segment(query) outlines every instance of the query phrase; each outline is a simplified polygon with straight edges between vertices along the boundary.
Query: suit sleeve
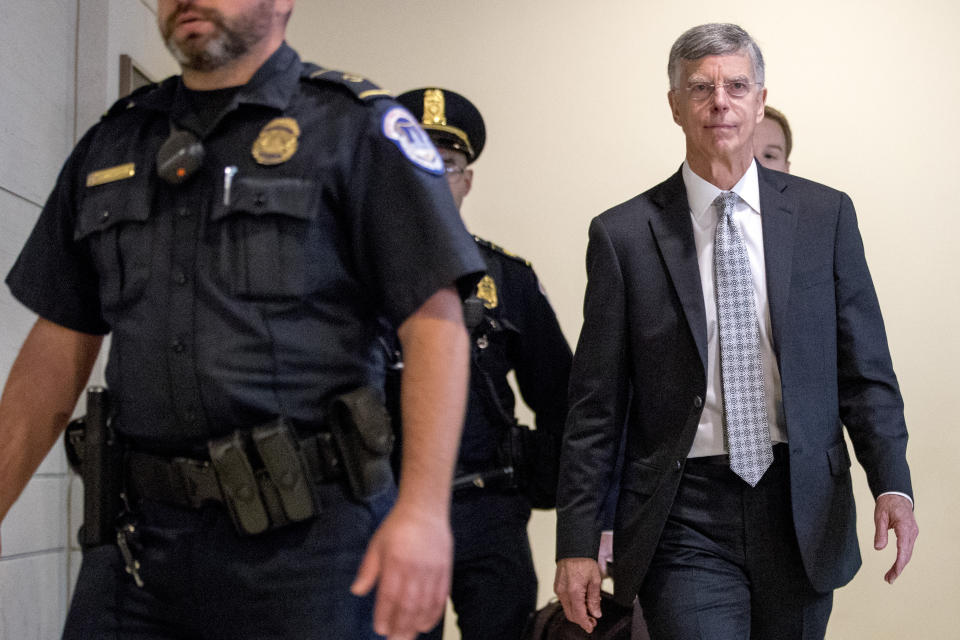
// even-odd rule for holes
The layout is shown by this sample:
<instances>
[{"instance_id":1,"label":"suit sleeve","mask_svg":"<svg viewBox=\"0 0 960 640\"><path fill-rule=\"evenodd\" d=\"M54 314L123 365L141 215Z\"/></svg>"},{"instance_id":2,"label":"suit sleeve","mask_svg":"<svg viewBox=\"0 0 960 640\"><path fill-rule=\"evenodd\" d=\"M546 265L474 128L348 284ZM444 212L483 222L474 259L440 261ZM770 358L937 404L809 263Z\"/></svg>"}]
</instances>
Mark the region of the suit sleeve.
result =
<instances>
[{"instance_id":1,"label":"suit sleeve","mask_svg":"<svg viewBox=\"0 0 960 640\"><path fill-rule=\"evenodd\" d=\"M875 498L884 492L895 491L913 496L909 470L906 460L907 431L904 418L902 399L893 369L879 304L867 265L853 205L848 196L842 194L834 259L837 317L838 383L840 416L850 435L857 458L865 469L870 489Z\"/></svg>"},{"instance_id":2,"label":"suit sleeve","mask_svg":"<svg viewBox=\"0 0 960 640\"><path fill-rule=\"evenodd\" d=\"M584 303L584 322L574 357L569 388L569 409L562 447L557 513L557 559L572 557L597 557L603 514L603 506L613 479L629 395L628 353L629 349L626 309L626 288L621 265L611 238L599 218L591 223L587 256L588 280Z\"/></svg>"}]
</instances>

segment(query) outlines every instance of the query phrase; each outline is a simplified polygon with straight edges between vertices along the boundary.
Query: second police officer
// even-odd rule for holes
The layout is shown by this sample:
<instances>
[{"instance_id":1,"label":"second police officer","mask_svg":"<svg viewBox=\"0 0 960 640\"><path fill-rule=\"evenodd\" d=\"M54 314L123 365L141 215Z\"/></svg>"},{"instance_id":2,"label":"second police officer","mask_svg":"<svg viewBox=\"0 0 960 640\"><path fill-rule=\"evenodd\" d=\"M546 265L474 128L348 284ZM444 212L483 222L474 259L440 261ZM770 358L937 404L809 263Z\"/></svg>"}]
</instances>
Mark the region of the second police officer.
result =
<instances>
[{"instance_id":1,"label":"second police officer","mask_svg":"<svg viewBox=\"0 0 960 640\"><path fill-rule=\"evenodd\" d=\"M566 389L572 356L555 314L529 262L474 235L488 270L465 306L465 320L471 333L471 367L468 406L458 460L451 516L455 551L451 596L463 640L518 639L529 615L536 608L537 584L527 533L531 507L550 508L554 507L558 446L566 415ZM485 141L485 126L479 110L462 95L442 88L423 88L403 93L396 99L413 113L439 150L458 209L472 187L473 171L469 166L481 155ZM536 415L536 431L518 425L514 415L515 397L507 376L514 370L521 397ZM435 639L442 637L442 624L420 638Z\"/></svg>"}]
</instances>

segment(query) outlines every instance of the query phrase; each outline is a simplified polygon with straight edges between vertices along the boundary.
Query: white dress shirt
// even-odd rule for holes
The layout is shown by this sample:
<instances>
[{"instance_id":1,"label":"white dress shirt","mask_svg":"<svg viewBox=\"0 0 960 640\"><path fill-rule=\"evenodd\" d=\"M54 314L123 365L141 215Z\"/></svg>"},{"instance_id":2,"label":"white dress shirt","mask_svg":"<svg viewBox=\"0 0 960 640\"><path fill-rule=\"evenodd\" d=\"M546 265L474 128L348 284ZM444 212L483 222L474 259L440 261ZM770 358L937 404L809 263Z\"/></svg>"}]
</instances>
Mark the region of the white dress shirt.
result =
<instances>
[{"instance_id":1,"label":"white dress shirt","mask_svg":"<svg viewBox=\"0 0 960 640\"><path fill-rule=\"evenodd\" d=\"M717 320L714 266L714 247L716 228L720 213L713 203L721 190L694 173L685 160L682 170L692 221L706 316L707 340L707 385L703 411L689 457L696 457L725 454L723 426L723 402L719 356L719 336ZM746 172L732 190L740 196L733 213L733 220L742 237L747 253L753 280L755 305L759 322L759 336L767 414L772 442L787 442L783 418L780 376L772 345L771 324L767 294L758 176L755 159Z\"/></svg>"}]
</instances>

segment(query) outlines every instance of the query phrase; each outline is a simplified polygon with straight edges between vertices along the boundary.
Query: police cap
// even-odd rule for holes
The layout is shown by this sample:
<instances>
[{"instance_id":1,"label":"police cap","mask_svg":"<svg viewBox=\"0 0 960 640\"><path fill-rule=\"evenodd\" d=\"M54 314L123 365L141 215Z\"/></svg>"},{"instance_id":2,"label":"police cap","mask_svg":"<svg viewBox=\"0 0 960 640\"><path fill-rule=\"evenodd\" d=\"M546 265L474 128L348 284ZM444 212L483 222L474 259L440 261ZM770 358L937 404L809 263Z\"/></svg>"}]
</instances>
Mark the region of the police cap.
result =
<instances>
[{"instance_id":1,"label":"police cap","mask_svg":"<svg viewBox=\"0 0 960 640\"><path fill-rule=\"evenodd\" d=\"M409 110L420 122L437 146L463 152L470 164L479 157L485 142L485 127L481 114L471 102L458 93L445 89L435 87L412 90L397 96L397 101Z\"/></svg>"}]
</instances>

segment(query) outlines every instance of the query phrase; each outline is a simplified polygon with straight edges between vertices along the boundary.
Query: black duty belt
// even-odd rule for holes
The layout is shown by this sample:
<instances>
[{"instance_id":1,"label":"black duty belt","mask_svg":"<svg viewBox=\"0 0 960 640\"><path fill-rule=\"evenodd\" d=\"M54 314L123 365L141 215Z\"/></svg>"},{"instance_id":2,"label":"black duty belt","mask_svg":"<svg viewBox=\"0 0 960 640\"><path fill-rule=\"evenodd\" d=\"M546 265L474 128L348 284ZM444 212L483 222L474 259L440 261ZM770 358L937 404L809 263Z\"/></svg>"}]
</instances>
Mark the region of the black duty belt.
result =
<instances>
[{"instance_id":1,"label":"black duty belt","mask_svg":"<svg viewBox=\"0 0 960 640\"><path fill-rule=\"evenodd\" d=\"M477 490L510 491L517 489L515 472L512 466L507 465L483 471L470 473L458 471L455 476L452 489L455 496L470 493Z\"/></svg>"},{"instance_id":2,"label":"black duty belt","mask_svg":"<svg viewBox=\"0 0 960 640\"><path fill-rule=\"evenodd\" d=\"M198 509L206 503L227 503L217 471L210 460L181 457L167 457L131 450L125 454L126 483L134 498L153 500L186 508ZM314 484L320 484L337 480L344 476L342 465L333 445L331 433L319 433L298 441L299 453L304 466ZM266 469L255 469L254 473L260 485L267 475ZM270 482L283 484L283 476L279 478L270 477Z\"/></svg>"}]
</instances>

